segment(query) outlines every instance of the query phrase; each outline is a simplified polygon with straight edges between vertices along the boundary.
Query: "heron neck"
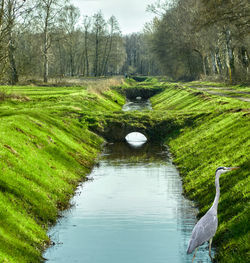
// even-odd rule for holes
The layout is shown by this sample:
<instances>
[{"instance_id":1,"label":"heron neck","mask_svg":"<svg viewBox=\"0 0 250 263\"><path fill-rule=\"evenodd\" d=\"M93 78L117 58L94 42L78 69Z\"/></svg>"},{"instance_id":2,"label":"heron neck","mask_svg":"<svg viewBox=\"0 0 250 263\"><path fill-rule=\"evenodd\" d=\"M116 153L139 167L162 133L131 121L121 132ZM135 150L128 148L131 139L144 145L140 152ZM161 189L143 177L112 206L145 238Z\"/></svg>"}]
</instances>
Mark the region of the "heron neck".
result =
<instances>
[{"instance_id":1,"label":"heron neck","mask_svg":"<svg viewBox=\"0 0 250 263\"><path fill-rule=\"evenodd\" d=\"M216 193L214 201L212 206L215 210L217 212L218 205L219 201L220 193L219 176L220 175L216 175L215 180Z\"/></svg>"}]
</instances>

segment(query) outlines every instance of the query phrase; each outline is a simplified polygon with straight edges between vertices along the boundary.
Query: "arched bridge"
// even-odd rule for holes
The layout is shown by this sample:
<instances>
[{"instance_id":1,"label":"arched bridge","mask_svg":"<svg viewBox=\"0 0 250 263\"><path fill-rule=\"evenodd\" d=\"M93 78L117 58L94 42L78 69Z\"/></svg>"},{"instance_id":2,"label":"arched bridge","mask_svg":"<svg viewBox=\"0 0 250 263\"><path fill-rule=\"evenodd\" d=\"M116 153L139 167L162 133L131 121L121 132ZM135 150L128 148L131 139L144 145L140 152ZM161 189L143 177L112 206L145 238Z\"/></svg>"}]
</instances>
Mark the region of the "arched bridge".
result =
<instances>
[{"instance_id":1,"label":"arched bridge","mask_svg":"<svg viewBox=\"0 0 250 263\"><path fill-rule=\"evenodd\" d=\"M146 136L149 141L163 141L167 135L180 127L181 123L174 118L158 116L154 114L150 113L131 113L128 112L124 113L118 113L110 115L102 116L103 119L97 123L91 125L91 130L103 137L109 142L114 142L125 141L125 137L132 132L139 132Z\"/></svg>"}]
</instances>

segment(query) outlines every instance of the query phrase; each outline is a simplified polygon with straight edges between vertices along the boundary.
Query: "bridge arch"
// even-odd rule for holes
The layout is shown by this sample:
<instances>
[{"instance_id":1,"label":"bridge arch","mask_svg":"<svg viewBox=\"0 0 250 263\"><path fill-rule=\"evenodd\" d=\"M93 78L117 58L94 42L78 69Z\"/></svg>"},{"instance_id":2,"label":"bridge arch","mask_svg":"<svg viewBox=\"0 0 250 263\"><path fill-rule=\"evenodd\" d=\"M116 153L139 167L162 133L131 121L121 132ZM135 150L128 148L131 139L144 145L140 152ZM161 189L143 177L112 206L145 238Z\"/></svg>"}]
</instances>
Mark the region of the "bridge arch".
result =
<instances>
[{"instance_id":1,"label":"bridge arch","mask_svg":"<svg viewBox=\"0 0 250 263\"><path fill-rule=\"evenodd\" d=\"M131 132L133 133L129 133L125 138L126 141L130 144L134 146L140 146L147 142L148 141L147 137L143 134L138 132Z\"/></svg>"},{"instance_id":2,"label":"bridge arch","mask_svg":"<svg viewBox=\"0 0 250 263\"><path fill-rule=\"evenodd\" d=\"M175 129L177 124L175 119L169 118L164 118L150 114L132 113L127 112L125 113L115 113L111 115L101 116L103 121L91 125L93 131L103 137L106 141L111 142L119 142L126 141L126 136L133 132L137 132L142 134L146 137L148 141L163 141L167 134L167 133L171 132L174 127Z\"/></svg>"}]
</instances>

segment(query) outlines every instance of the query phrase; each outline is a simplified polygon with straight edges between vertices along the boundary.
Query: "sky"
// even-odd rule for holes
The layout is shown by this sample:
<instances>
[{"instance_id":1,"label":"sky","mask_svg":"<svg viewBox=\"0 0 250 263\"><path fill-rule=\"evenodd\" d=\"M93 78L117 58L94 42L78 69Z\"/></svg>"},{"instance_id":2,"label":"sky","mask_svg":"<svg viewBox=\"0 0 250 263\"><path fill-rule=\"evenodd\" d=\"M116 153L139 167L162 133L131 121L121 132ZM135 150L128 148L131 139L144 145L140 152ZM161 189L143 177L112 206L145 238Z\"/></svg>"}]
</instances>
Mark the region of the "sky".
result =
<instances>
[{"instance_id":1,"label":"sky","mask_svg":"<svg viewBox=\"0 0 250 263\"><path fill-rule=\"evenodd\" d=\"M143 30L143 27L146 22L150 22L154 15L146 11L147 6L155 2L155 0L71 0L72 4L80 8L81 15L86 15L90 16L97 12L101 10L105 18L106 19L114 15L117 19L119 23L122 34L129 34L135 32L139 32Z\"/></svg>"}]
</instances>

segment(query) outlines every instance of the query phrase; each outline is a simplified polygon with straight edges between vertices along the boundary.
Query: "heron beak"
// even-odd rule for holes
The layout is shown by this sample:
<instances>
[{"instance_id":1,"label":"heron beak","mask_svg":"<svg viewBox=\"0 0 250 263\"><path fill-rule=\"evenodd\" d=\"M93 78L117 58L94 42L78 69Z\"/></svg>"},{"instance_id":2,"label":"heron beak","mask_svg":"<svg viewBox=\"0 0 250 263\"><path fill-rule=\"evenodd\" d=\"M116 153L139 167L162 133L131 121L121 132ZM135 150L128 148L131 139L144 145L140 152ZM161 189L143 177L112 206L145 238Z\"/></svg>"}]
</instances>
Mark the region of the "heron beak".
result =
<instances>
[{"instance_id":1,"label":"heron beak","mask_svg":"<svg viewBox=\"0 0 250 263\"><path fill-rule=\"evenodd\" d=\"M230 167L229 170L236 170L240 168L241 167Z\"/></svg>"}]
</instances>

